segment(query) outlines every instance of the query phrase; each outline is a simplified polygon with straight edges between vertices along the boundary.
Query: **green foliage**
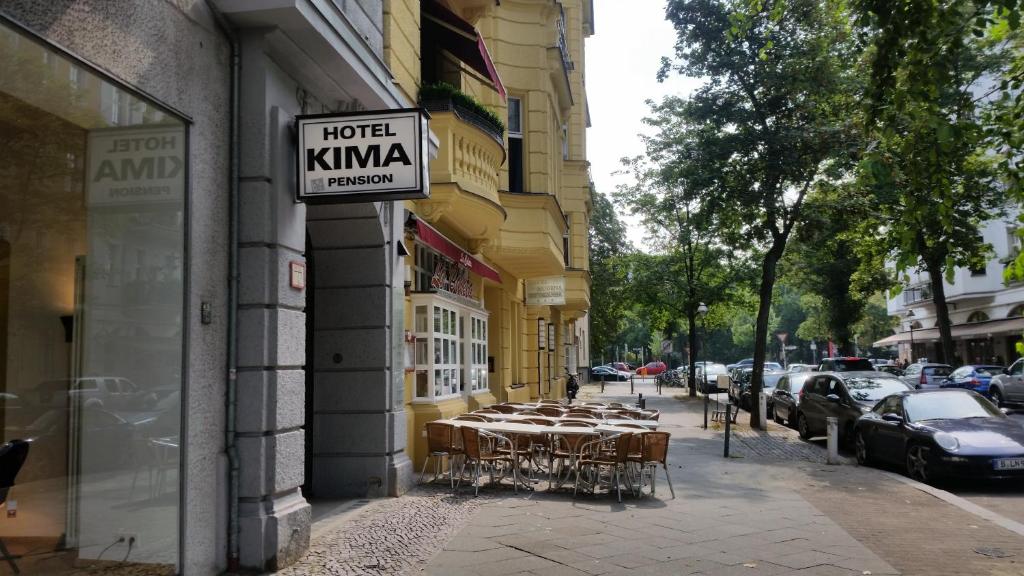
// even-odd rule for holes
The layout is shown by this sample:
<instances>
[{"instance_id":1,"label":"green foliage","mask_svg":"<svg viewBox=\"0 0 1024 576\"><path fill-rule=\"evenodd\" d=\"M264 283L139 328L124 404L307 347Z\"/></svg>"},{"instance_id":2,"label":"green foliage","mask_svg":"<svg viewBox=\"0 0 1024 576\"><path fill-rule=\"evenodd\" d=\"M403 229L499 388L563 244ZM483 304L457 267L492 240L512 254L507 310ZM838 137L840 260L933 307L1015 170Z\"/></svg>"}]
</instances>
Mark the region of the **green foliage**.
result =
<instances>
[{"instance_id":1,"label":"green foliage","mask_svg":"<svg viewBox=\"0 0 1024 576\"><path fill-rule=\"evenodd\" d=\"M472 96L445 82L437 82L421 86L419 96L420 104L441 100L449 100L453 103L469 110L480 116L494 127L500 138L504 135L505 125L501 117L485 106Z\"/></svg>"},{"instance_id":2,"label":"green foliage","mask_svg":"<svg viewBox=\"0 0 1024 576\"><path fill-rule=\"evenodd\" d=\"M669 98L656 107L652 124L660 131L655 149L656 161L681 179L688 192L703 199L704 208L719 218L716 224L724 243L756 250L761 258L752 391L760 390L759 364L764 360L776 268L795 225L802 220L803 202L809 191L821 183L846 178L858 140L858 130L850 111L855 109L860 83L851 63L857 59L848 19L840 0L793 0L786 2L765 2L758 0L669 0L665 13L677 31L675 60L663 59L662 78L673 71L706 81L689 99Z\"/></svg>"},{"instance_id":3,"label":"green foliage","mask_svg":"<svg viewBox=\"0 0 1024 576\"><path fill-rule=\"evenodd\" d=\"M942 2L874 2L858 1L866 34L872 43L872 83L869 91L871 105L866 130L872 143L860 165L859 183L871 193L873 219L863 221L861 234L873 242L861 244L867 255L892 258L898 274L914 268L929 273L943 348L947 362L954 356L942 278L951 279L955 267L979 267L991 253L981 238L980 223L999 214L1007 199L999 179L998 156L985 148L989 140L981 120L989 104L975 92L985 78L1002 76L1008 58L1003 48L977 38L990 22L991 8L1000 3L975 0L950 0Z\"/></svg>"},{"instance_id":4,"label":"green foliage","mask_svg":"<svg viewBox=\"0 0 1024 576\"><path fill-rule=\"evenodd\" d=\"M590 270L592 280L590 318L591 349L598 354L623 341L617 337L623 328L625 310L631 308L624 297L627 267L624 261L630 250L625 227L619 219L611 202L605 195L591 190L592 207L589 238Z\"/></svg>"}]
</instances>

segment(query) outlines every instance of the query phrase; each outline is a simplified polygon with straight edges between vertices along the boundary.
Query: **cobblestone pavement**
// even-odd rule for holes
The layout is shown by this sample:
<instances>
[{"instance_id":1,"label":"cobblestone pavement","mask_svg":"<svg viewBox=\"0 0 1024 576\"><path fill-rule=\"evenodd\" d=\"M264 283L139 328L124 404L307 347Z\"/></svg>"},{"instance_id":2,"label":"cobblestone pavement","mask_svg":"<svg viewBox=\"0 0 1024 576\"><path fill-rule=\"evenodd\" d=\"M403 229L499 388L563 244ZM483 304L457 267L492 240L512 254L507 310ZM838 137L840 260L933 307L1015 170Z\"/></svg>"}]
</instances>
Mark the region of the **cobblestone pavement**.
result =
<instances>
[{"instance_id":1,"label":"cobblestone pavement","mask_svg":"<svg viewBox=\"0 0 1024 576\"><path fill-rule=\"evenodd\" d=\"M398 575L417 571L420 566L438 551L451 536L478 509L489 501L490 497L452 496L448 487L422 486L401 498L374 500L361 509L332 522L329 518L315 525L310 549L301 561L277 573L284 576L327 575Z\"/></svg>"}]
</instances>

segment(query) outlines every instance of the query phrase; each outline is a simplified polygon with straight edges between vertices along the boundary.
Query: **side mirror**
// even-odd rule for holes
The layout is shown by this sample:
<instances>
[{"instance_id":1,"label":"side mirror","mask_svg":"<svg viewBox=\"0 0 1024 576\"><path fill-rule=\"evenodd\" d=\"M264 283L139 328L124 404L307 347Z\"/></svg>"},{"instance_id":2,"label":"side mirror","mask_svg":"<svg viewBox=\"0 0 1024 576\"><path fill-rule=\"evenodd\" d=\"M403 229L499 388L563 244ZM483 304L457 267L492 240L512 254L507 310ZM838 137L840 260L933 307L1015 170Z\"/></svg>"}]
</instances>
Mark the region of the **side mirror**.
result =
<instances>
[{"instance_id":1,"label":"side mirror","mask_svg":"<svg viewBox=\"0 0 1024 576\"><path fill-rule=\"evenodd\" d=\"M825 397L830 402L834 403L838 403L842 400L841 399L838 395L834 394L830 394Z\"/></svg>"},{"instance_id":2,"label":"side mirror","mask_svg":"<svg viewBox=\"0 0 1024 576\"><path fill-rule=\"evenodd\" d=\"M882 420L887 422L898 423L903 423L904 420L902 416L898 415L899 414L889 412L882 415Z\"/></svg>"}]
</instances>

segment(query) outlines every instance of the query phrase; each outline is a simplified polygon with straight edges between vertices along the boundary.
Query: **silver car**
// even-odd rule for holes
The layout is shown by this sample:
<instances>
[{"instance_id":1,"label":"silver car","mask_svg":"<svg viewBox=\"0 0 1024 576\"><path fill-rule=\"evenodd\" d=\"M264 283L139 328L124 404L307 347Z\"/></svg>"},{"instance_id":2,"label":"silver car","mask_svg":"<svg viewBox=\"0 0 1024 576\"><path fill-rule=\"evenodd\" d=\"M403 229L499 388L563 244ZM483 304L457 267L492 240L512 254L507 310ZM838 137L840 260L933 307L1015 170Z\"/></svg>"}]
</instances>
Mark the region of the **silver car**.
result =
<instances>
[{"instance_id":1,"label":"silver car","mask_svg":"<svg viewBox=\"0 0 1024 576\"><path fill-rule=\"evenodd\" d=\"M909 385L917 389L939 388L941 383L945 381L954 369L949 365L937 363L915 363L908 366L905 370L901 379Z\"/></svg>"},{"instance_id":2,"label":"silver car","mask_svg":"<svg viewBox=\"0 0 1024 576\"><path fill-rule=\"evenodd\" d=\"M1002 407L1007 402L1024 402L1024 358L1016 360L1003 374L998 374L991 379L989 386L989 394L993 402Z\"/></svg>"}]
</instances>

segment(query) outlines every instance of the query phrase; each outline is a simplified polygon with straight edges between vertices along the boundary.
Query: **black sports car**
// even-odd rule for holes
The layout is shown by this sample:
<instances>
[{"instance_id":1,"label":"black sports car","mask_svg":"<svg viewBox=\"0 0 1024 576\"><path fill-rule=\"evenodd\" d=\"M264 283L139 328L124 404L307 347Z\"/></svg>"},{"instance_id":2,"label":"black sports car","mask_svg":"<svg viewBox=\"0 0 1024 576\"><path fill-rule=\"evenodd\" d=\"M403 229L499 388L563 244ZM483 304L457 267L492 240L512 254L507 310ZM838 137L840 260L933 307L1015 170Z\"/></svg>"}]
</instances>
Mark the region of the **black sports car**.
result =
<instances>
[{"instance_id":1,"label":"black sports car","mask_svg":"<svg viewBox=\"0 0 1024 576\"><path fill-rule=\"evenodd\" d=\"M987 399L972 391L953 389L928 390L912 390L890 395L880 401L874 408L859 419L855 427L855 444L858 463L867 464L878 461L905 465L907 476L926 482L943 477L1024 477L1024 428L1019 421L1009 418Z\"/></svg>"}]
</instances>

